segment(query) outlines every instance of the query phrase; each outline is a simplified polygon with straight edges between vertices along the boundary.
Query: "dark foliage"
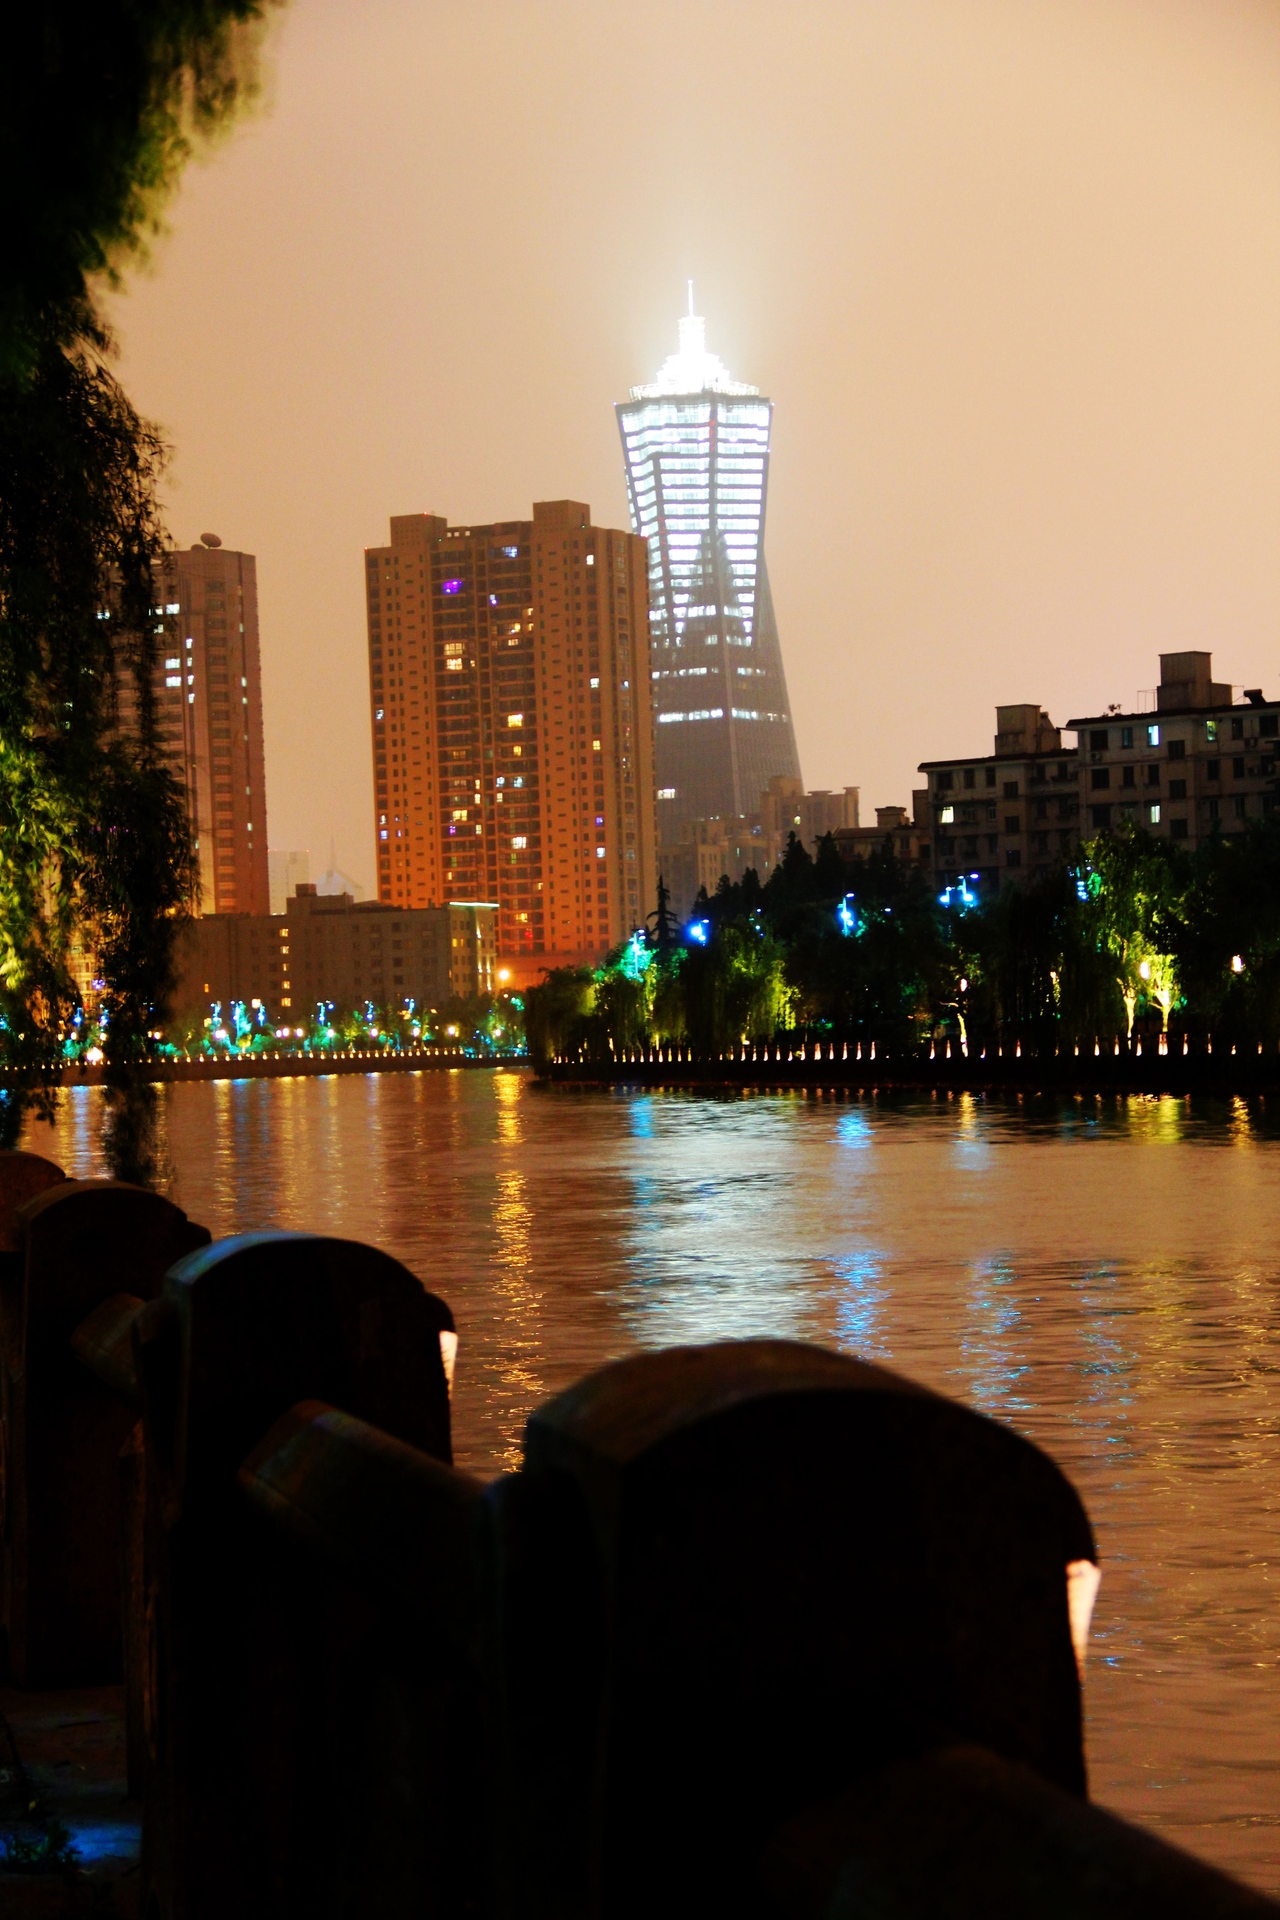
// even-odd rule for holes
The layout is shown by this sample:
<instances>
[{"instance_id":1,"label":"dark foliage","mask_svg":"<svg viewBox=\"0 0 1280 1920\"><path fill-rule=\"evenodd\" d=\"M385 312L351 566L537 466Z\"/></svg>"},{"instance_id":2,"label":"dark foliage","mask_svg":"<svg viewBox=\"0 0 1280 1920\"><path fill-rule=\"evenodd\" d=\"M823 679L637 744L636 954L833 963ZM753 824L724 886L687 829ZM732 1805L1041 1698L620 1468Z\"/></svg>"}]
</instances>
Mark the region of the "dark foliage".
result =
<instances>
[{"instance_id":1,"label":"dark foliage","mask_svg":"<svg viewBox=\"0 0 1280 1920\"><path fill-rule=\"evenodd\" d=\"M34 368L51 336L64 343L94 335L93 279L116 273L123 258L139 253L157 224L159 207L196 142L212 133L253 86L254 28L265 11L261 0L49 0L44 5L7 8L0 74L0 233L4 235L5 272L0 281L0 380L24 377Z\"/></svg>"},{"instance_id":2,"label":"dark foliage","mask_svg":"<svg viewBox=\"0 0 1280 1920\"><path fill-rule=\"evenodd\" d=\"M154 650L164 631L153 612L155 566L166 545L155 494L164 456L157 433L139 419L107 364L111 344L94 302L95 277L111 278L156 228L160 204L195 141L221 123L251 83L252 34L263 0L107 0L10 10L0 71L0 194L5 270L0 280L0 1060L11 1070L0 1108L0 1142L12 1143L31 1100L47 1110L81 975L90 966L98 979L109 1099L106 1145L112 1171L130 1179L154 1178L154 1095L146 1075L149 1041L172 985L175 934L191 900L192 864L183 796L158 755L153 694Z\"/></svg>"},{"instance_id":3,"label":"dark foliage","mask_svg":"<svg viewBox=\"0 0 1280 1920\"><path fill-rule=\"evenodd\" d=\"M638 979L630 950L621 949L594 975L556 976L529 995L530 1032L539 1031L538 1061L579 1048L596 1059L622 1047L680 1041L710 1056L787 1028L904 1049L950 1035L974 1045L1016 1039L1032 1050L1107 1041L1139 1028L1178 1028L1251 1042L1280 1040L1280 822L1273 815L1232 839L1213 838L1193 855L1136 831L1102 836L1042 875L966 911L941 905L918 870L900 866L889 846L845 865L828 839L814 857L793 837L781 862L763 886L753 871L700 894L681 941L664 948L650 938L650 963Z\"/></svg>"}]
</instances>

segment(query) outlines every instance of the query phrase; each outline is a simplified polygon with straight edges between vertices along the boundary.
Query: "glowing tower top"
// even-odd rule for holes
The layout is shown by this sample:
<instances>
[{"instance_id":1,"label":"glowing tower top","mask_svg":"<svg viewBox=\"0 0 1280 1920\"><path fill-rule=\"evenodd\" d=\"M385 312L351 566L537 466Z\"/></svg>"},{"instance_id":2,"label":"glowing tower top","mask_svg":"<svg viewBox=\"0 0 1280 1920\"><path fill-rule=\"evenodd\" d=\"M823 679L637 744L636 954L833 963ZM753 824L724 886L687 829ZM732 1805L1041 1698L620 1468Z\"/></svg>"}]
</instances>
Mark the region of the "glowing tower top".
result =
<instances>
[{"instance_id":1,"label":"glowing tower top","mask_svg":"<svg viewBox=\"0 0 1280 1920\"><path fill-rule=\"evenodd\" d=\"M691 820L754 813L773 775L800 776L763 546L772 404L755 386L733 380L723 362L707 348L705 319L694 312L691 281L688 311L679 321L679 345L650 384L632 387L629 400L617 406L634 530L648 541L653 704L660 844L674 844Z\"/></svg>"},{"instance_id":2,"label":"glowing tower top","mask_svg":"<svg viewBox=\"0 0 1280 1920\"><path fill-rule=\"evenodd\" d=\"M688 312L678 320L679 344L676 352L667 358L653 383L631 387L632 401L707 392L740 396L757 396L759 391L755 386L734 381L721 360L706 348L706 319L694 312L693 281L688 281Z\"/></svg>"}]
</instances>

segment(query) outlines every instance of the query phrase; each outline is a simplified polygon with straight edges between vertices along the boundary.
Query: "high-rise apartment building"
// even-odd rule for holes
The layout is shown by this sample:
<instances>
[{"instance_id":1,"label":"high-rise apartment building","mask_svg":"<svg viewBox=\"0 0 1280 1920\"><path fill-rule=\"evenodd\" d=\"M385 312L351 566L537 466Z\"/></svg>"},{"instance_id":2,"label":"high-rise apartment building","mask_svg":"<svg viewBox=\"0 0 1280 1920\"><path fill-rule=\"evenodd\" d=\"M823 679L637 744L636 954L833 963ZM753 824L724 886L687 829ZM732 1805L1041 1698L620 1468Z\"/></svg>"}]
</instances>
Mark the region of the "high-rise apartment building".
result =
<instances>
[{"instance_id":1,"label":"high-rise apartment building","mask_svg":"<svg viewBox=\"0 0 1280 1920\"><path fill-rule=\"evenodd\" d=\"M215 535L205 534L198 545L166 555L159 571L157 594L163 617L163 641L156 663L156 697L160 738L168 763L186 791L198 861L201 913L268 913L270 902L255 556L225 549ZM129 725L132 701L124 694L120 719Z\"/></svg>"},{"instance_id":2,"label":"high-rise apartment building","mask_svg":"<svg viewBox=\"0 0 1280 1920\"><path fill-rule=\"evenodd\" d=\"M498 904L498 953L516 962L598 955L625 937L653 908L656 889L646 553L643 541L628 533L593 527L585 504L562 501L535 504L532 519L458 528L428 513L392 517L390 544L365 552L379 900L405 908L479 899Z\"/></svg>"},{"instance_id":3,"label":"high-rise apartment building","mask_svg":"<svg viewBox=\"0 0 1280 1920\"><path fill-rule=\"evenodd\" d=\"M685 824L696 819L747 815L774 775L799 779L799 765L763 546L772 406L756 387L732 380L720 359L706 349L704 318L694 314L679 321L679 346L650 385L635 387L617 410L624 450L633 527L648 541L657 800L660 839L664 847L679 841Z\"/></svg>"}]
</instances>

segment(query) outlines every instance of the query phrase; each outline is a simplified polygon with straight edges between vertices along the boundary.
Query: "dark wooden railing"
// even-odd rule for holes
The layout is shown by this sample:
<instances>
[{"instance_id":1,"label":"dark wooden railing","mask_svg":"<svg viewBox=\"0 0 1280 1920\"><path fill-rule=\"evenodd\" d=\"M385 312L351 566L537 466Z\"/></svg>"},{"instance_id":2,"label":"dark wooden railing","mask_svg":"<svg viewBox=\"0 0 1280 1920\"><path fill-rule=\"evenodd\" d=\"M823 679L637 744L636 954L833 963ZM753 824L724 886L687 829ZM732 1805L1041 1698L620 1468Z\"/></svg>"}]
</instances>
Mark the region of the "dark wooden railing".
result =
<instances>
[{"instance_id":1,"label":"dark wooden railing","mask_svg":"<svg viewBox=\"0 0 1280 1920\"><path fill-rule=\"evenodd\" d=\"M217 1242L159 1196L107 1182L63 1182L46 1161L0 1155L0 1346L5 1473L4 1628L18 1686L126 1679L132 1779L144 1802L141 1901L144 1920L429 1915L445 1920L627 1920L695 1916L1225 1915L1280 1912L1266 1899L1087 1802L1080 1675L1098 1553L1081 1499L1053 1461L1011 1430L876 1367L808 1345L764 1340L643 1354L596 1372L533 1412L520 1469L487 1485L452 1467L449 1386L456 1337L449 1308L394 1259L356 1242L266 1231Z\"/></svg>"}]
</instances>

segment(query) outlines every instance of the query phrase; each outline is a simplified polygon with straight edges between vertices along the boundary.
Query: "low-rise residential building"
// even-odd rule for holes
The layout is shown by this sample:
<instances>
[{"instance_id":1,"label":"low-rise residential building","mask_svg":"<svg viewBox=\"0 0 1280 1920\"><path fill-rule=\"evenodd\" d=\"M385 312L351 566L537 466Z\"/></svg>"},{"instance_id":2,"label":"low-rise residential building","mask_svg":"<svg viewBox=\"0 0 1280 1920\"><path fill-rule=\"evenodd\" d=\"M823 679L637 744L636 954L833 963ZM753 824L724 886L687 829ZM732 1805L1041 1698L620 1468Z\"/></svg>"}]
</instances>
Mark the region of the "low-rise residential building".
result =
<instances>
[{"instance_id":1,"label":"low-rise residential building","mask_svg":"<svg viewBox=\"0 0 1280 1920\"><path fill-rule=\"evenodd\" d=\"M1060 732L1037 704L997 706L997 727L992 754L921 763L919 770L927 775L932 842L929 862L938 891L962 887L982 898L998 893L1004 885L1043 873L1053 859L1076 844L1081 834L1078 758L1075 749L1063 749Z\"/></svg>"},{"instance_id":2,"label":"low-rise residential building","mask_svg":"<svg viewBox=\"0 0 1280 1920\"><path fill-rule=\"evenodd\" d=\"M400 1006L411 999L420 1010L440 1006L450 999L494 993L503 983L497 961L497 905L456 901L445 906L411 909L374 901L357 903L350 895L323 896L311 885L300 885L282 915L211 915L192 920L183 931L175 1011L185 1015L214 1003L261 1003L270 1017L296 1021L326 1002L341 1010L366 1004Z\"/></svg>"},{"instance_id":3,"label":"low-rise residential building","mask_svg":"<svg viewBox=\"0 0 1280 1920\"><path fill-rule=\"evenodd\" d=\"M1215 833L1230 836L1244 831L1249 821L1272 811L1276 804L1277 743L1280 738L1280 702L1265 700L1261 689L1246 689L1242 703L1236 704L1230 684L1213 682L1211 653L1196 651L1160 655L1161 681L1151 706L1135 712L1112 711L1067 722L1078 742L1085 835L1131 822L1152 834L1196 847Z\"/></svg>"},{"instance_id":4,"label":"low-rise residential building","mask_svg":"<svg viewBox=\"0 0 1280 1920\"><path fill-rule=\"evenodd\" d=\"M775 864L785 850L792 832L808 849L827 832L857 828L859 824L859 788L846 787L839 791L821 790L805 791L801 780L783 776L773 776L760 798L758 816L764 832L775 849Z\"/></svg>"},{"instance_id":5,"label":"low-rise residential building","mask_svg":"<svg viewBox=\"0 0 1280 1920\"><path fill-rule=\"evenodd\" d=\"M865 859L888 848L902 865L930 870L933 832L928 789L913 790L911 810L895 805L876 808L876 825L839 827L833 830L834 843L845 860Z\"/></svg>"}]
</instances>

